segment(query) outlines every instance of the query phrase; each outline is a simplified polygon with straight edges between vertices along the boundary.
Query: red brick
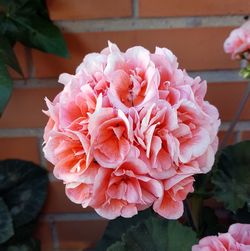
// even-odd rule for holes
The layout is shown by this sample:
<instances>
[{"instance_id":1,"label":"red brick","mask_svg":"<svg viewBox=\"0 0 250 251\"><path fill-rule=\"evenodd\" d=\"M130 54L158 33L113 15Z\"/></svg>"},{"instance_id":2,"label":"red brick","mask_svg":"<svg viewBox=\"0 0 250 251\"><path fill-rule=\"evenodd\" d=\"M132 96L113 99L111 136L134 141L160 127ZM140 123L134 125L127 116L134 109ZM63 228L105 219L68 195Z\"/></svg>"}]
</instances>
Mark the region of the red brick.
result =
<instances>
[{"instance_id":1,"label":"red brick","mask_svg":"<svg viewBox=\"0 0 250 251\"><path fill-rule=\"evenodd\" d=\"M4 113L0 120L0 128L22 128L29 127L31 128L44 127L48 119L42 112L43 109L47 110L46 109L44 98L46 95L49 99L53 99L58 92L59 92L60 88L38 88L34 89L15 89Z\"/></svg>"},{"instance_id":2,"label":"red brick","mask_svg":"<svg viewBox=\"0 0 250 251\"><path fill-rule=\"evenodd\" d=\"M209 101L218 108L222 120L224 121L228 121L233 119L237 109L238 109L239 104L246 87L246 83L240 82L242 83L212 83L208 84L208 88L207 99ZM241 120L249 120L250 118L250 110L248 109L250 106L250 99L249 99L242 113Z\"/></svg>"},{"instance_id":3,"label":"red brick","mask_svg":"<svg viewBox=\"0 0 250 251\"><path fill-rule=\"evenodd\" d=\"M27 48L26 48L22 45L19 43L17 43L14 48L14 51L17 57L18 61L23 73L24 77L27 78L28 76L28 64L27 51L26 53ZM22 78L22 76L15 72L13 69L9 69L10 74L13 79L18 79Z\"/></svg>"},{"instance_id":4,"label":"red brick","mask_svg":"<svg viewBox=\"0 0 250 251\"><path fill-rule=\"evenodd\" d=\"M0 155L0 159L16 158L19 159L32 161L36 163L39 163L39 154L38 143L37 139L32 137L30 138L21 137L19 138L0 138L0 150L1 148Z\"/></svg>"},{"instance_id":5,"label":"red brick","mask_svg":"<svg viewBox=\"0 0 250 251\"><path fill-rule=\"evenodd\" d=\"M234 144L235 143L235 139L236 135L235 133L232 133L229 138L227 144L228 145ZM220 131L218 134L219 139L219 143L221 143L223 140L225 136L225 132Z\"/></svg>"},{"instance_id":6,"label":"red brick","mask_svg":"<svg viewBox=\"0 0 250 251\"><path fill-rule=\"evenodd\" d=\"M78 213L94 211L90 208L88 208L84 209L81 205L77 204L74 203L69 200L65 194L65 186L62 181L53 181L55 182L50 182L49 186L48 195L45 205L43 209L43 213L75 213L80 212Z\"/></svg>"},{"instance_id":7,"label":"red brick","mask_svg":"<svg viewBox=\"0 0 250 251\"><path fill-rule=\"evenodd\" d=\"M242 132L241 139L244 140L250 140L250 131L245 131L247 132ZM250 122L249 124L249 130L250 128Z\"/></svg>"},{"instance_id":8,"label":"red brick","mask_svg":"<svg viewBox=\"0 0 250 251\"><path fill-rule=\"evenodd\" d=\"M79 65L86 53L93 52L97 52L107 46L107 41L110 40L118 44L119 47L123 50L135 45L140 45L144 46L152 51L154 51L155 46L166 47L172 50L177 56L180 62L180 66L189 70L198 70L231 69L238 67L238 62L232 61L229 56L224 53L223 48L224 41L232 29L228 27L226 28L216 27L218 28L205 28L175 29L153 30L120 31L112 32L91 32L85 33L65 34L65 38L67 42L71 57L68 59L64 59L51 55L44 54L38 51L33 51L33 55L36 77L40 78L47 77L57 77L60 73L65 72L73 73L77 65Z\"/></svg>"},{"instance_id":9,"label":"red brick","mask_svg":"<svg viewBox=\"0 0 250 251\"><path fill-rule=\"evenodd\" d=\"M52 240L51 230L49 224L46 222L38 221L36 231L35 229L34 237L40 240L41 242L41 251L51 251L53 247Z\"/></svg>"},{"instance_id":10,"label":"red brick","mask_svg":"<svg viewBox=\"0 0 250 251\"><path fill-rule=\"evenodd\" d=\"M101 237L106 227L108 222L105 220L99 220L97 221L83 221L75 222L77 221L67 222L60 222L56 223L60 244L60 248L76 248L80 248L84 249L89 247L93 247L95 244Z\"/></svg>"},{"instance_id":11,"label":"red brick","mask_svg":"<svg viewBox=\"0 0 250 251\"><path fill-rule=\"evenodd\" d=\"M145 17L173 16L199 16L222 15L232 15L236 14L243 15L245 14L248 15L250 11L250 2L245 0L222 0L218 1L216 0L202 0L204 1L196 0L177 0L173 1L157 0L153 1L149 0L139 0L139 12L140 16Z\"/></svg>"},{"instance_id":12,"label":"red brick","mask_svg":"<svg viewBox=\"0 0 250 251\"><path fill-rule=\"evenodd\" d=\"M49 9L50 17L55 20L65 20L72 19L70 20L83 19L87 19L108 18L123 17L127 17L131 16L132 12L131 0L105 0L107 1L99 0L83 0L85 1L77 0L47 0L48 7Z\"/></svg>"}]
</instances>

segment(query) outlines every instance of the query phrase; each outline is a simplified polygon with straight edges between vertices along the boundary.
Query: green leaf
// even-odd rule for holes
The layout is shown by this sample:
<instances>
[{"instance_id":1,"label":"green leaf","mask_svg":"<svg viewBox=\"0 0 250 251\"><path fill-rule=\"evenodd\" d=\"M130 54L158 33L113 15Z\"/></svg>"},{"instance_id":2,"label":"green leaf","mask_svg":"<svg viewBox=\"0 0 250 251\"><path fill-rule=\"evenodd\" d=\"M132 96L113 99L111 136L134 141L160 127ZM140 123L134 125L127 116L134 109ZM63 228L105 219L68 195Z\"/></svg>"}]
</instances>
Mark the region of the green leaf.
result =
<instances>
[{"instance_id":1,"label":"green leaf","mask_svg":"<svg viewBox=\"0 0 250 251\"><path fill-rule=\"evenodd\" d=\"M12 17L12 15L19 16L30 16L35 15L45 17L43 18L49 19L48 11L46 5L46 1L42 0L14 0L11 1L13 2L9 3L9 13Z\"/></svg>"},{"instance_id":2,"label":"green leaf","mask_svg":"<svg viewBox=\"0 0 250 251\"><path fill-rule=\"evenodd\" d=\"M212 182L214 185L214 194L216 199L224 203L226 208L234 212L238 209L243 207L245 203L250 203L250 141L245 141L234 145L229 146L222 150L218 156L218 160L214 170L212 178Z\"/></svg>"},{"instance_id":3,"label":"green leaf","mask_svg":"<svg viewBox=\"0 0 250 251\"><path fill-rule=\"evenodd\" d=\"M108 225L106 228L101 240L98 242L96 246L95 251L103 251L113 243L117 241L120 241L121 239L122 234L128 230L131 226L136 225L140 222L152 216L151 209L146 209L148 210L141 211L136 215L131 218L127 218L119 217L116 219L111 221L110 220Z\"/></svg>"},{"instance_id":4,"label":"green leaf","mask_svg":"<svg viewBox=\"0 0 250 251\"><path fill-rule=\"evenodd\" d=\"M0 56L6 64L12 68L18 73L23 76L23 74L17 59L12 47L9 41L5 38L1 36L0 37Z\"/></svg>"},{"instance_id":5,"label":"green leaf","mask_svg":"<svg viewBox=\"0 0 250 251\"><path fill-rule=\"evenodd\" d=\"M250 63L248 66L240 70L240 76L246 79L249 79L250 77Z\"/></svg>"},{"instance_id":6,"label":"green leaf","mask_svg":"<svg viewBox=\"0 0 250 251\"><path fill-rule=\"evenodd\" d=\"M225 232L227 231L228 227L224 222L222 223L220 223L218 218L215 213L214 210L208 207L204 207L202 208L201 217L201 232L199 237L201 238L207 236L213 235L217 235L218 233Z\"/></svg>"},{"instance_id":7,"label":"green leaf","mask_svg":"<svg viewBox=\"0 0 250 251\"><path fill-rule=\"evenodd\" d=\"M0 56L0 115L3 113L4 109L6 106L11 95L13 86L12 81L9 75L8 71L4 62L2 58Z\"/></svg>"},{"instance_id":8,"label":"green leaf","mask_svg":"<svg viewBox=\"0 0 250 251\"><path fill-rule=\"evenodd\" d=\"M40 211L44 203L47 194L48 178L47 172L46 170L31 162L19 160L5 160L0 162L0 194L4 199L10 211L13 221L15 229L16 228L28 223L35 219Z\"/></svg>"},{"instance_id":9,"label":"green leaf","mask_svg":"<svg viewBox=\"0 0 250 251\"><path fill-rule=\"evenodd\" d=\"M1 250L2 251L40 251L40 241L36 240L31 238L31 239L23 241L24 242L14 244L12 245L8 245L0 246Z\"/></svg>"},{"instance_id":10,"label":"green leaf","mask_svg":"<svg viewBox=\"0 0 250 251\"><path fill-rule=\"evenodd\" d=\"M234 221L235 222L239 223L250 224L250 209L246 204L244 207L238 210L237 210L236 214L233 214L233 217L232 217Z\"/></svg>"},{"instance_id":11,"label":"green leaf","mask_svg":"<svg viewBox=\"0 0 250 251\"><path fill-rule=\"evenodd\" d=\"M14 231L15 232L14 236L13 236L4 244L7 246L13 245L17 243L22 243L23 241L31 238L33 234L33 232L36 226L36 221L33 221L26 224L15 228Z\"/></svg>"},{"instance_id":12,"label":"green leaf","mask_svg":"<svg viewBox=\"0 0 250 251\"><path fill-rule=\"evenodd\" d=\"M16 34L16 40L20 41L26 46L35 48L45 52L52 53L63 57L67 57L68 55L67 47L63 37L59 29L49 20L42 18L38 16L32 16L32 21L26 17L20 16L16 16L11 18L12 22L16 25L16 31L12 26L12 32Z\"/></svg>"},{"instance_id":13,"label":"green leaf","mask_svg":"<svg viewBox=\"0 0 250 251\"><path fill-rule=\"evenodd\" d=\"M191 246L197 242L195 232L193 232L191 228L184 226L177 221L168 221L162 218L152 217L131 228L122 236L122 241L115 243L106 250L111 251L173 251L184 251L191 250Z\"/></svg>"},{"instance_id":14,"label":"green leaf","mask_svg":"<svg viewBox=\"0 0 250 251\"><path fill-rule=\"evenodd\" d=\"M14 235L14 231L12 221L11 216L9 212L8 208L5 203L3 199L1 197L0 200L0 243L3 243L9 239Z\"/></svg>"},{"instance_id":15,"label":"green leaf","mask_svg":"<svg viewBox=\"0 0 250 251\"><path fill-rule=\"evenodd\" d=\"M203 199L207 199L211 197L212 197L211 188L210 189L211 181L211 170L209 173L205 174L198 174L194 176L195 180L194 185L194 192L188 196L199 196L203 198Z\"/></svg>"},{"instance_id":16,"label":"green leaf","mask_svg":"<svg viewBox=\"0 0 250 251\"><path fill-rule=\"evenodd\" d=\"M122 251L127 251L127 249L125 243L124 243L120 241L121 242L117 242L110 246L107 250L108 251L119 251L117 250Z\"/></svg>"}]
</instances>

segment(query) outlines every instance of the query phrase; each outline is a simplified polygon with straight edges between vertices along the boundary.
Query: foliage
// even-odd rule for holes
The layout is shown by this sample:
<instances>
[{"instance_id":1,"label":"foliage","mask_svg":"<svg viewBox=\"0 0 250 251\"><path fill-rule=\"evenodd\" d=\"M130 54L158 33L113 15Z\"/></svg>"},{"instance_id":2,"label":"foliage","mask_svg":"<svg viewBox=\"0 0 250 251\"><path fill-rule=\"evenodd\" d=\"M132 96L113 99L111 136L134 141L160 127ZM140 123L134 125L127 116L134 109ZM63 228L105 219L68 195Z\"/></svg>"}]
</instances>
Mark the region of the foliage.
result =
<instances>
[{"instance_id":1,"label":"foliage","mask_svg":"<svg viewBox=\"0 0 250 251\"><path fill-rule=\"evenodd\" d=\"M34 228L37 217L44 203L47 193L48 180L47 171L39 166L31 162L19 160L5 160L0 162L0 212L1 216L0 229L0 250L13 251L17 250L30 251L40 250L38 241L31 238L33 228Z\"/></svg>"},{"instance_id":2,"label":"foliage","mask_svg":"<svg viewBox=\"0 0 250 251\"><path fill-rule=\"evenodd\" d=\"M123 233L128 230L131 226L137 225L140 222L152 216L152 211L149 209L147 209L138 214L131 218L126 218L120 217L112 221L110 221L107 227L102 239L97 243L96 251L101 251L105 249L111 245L113 243L120 240Z\"/></svg>"},{"instance_id":3,"label":"foliage","mask_svg":"<svg viewBox=\"0 0 250 251\"><path fill-rule=\"evenodd\" d=\"M245 141L232 146L229 146L222 150L220 154L216 165L214 168L214 173L212 179L214 186L214 195L217 200L223 202L226 208L234 212L238 209L243 207L245 203L250 203L250 145L250 141Z\"/></svg>"},{"instance_id":4,"label":"foliage","mask_svg":"<svg viewBox=\"0 0 250 251\"><path fill-rule=\"evenodd\" d=\"M44 52L50 53L67 58L68 54L65 42L59 29L52 22L49 17L46 5L44 0L0 0L0 114L2 113L11 95L12 89L12 81L7 68L10 67L18 73L22 75L22 71L12 47L18 42L19 42L28 47L35 48Z\"/></svg>"},{"instance_id":5,"label":"foliage","mask_svg":"<svg viewBox=\"0 0 250 251\"><path fill-rule=\"evenodd\" d=\"M107 249L107 251L169 251L182 251L191 250L192 245L194 245L196 241L196 237L194 232L189 228L181 224L176 221L170 221L164 220L158 217L150 217L139 224L130 228L126 233L122 235L121 241L114 244Z\"/></svg>"},{"instance_id":6,"label":"foliage","mask_svg":"<svg viewBox=\"0 0 250 251\"><path fill-rule=\"evenodd\" d=\"M246 67L240 70L240 76L246 79L250 79L250 65L249 63Z\"/></svg>"}]
</instances>

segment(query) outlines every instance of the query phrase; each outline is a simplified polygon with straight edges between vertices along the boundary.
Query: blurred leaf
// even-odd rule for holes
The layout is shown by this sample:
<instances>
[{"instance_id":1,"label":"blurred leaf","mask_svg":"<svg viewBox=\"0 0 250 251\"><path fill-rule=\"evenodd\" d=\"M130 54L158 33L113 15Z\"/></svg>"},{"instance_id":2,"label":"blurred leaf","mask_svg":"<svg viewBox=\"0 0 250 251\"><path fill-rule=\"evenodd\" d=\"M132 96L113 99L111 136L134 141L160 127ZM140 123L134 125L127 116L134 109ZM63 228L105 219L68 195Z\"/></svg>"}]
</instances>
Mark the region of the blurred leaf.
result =
<instances>
[{"instance_id":1,"label":"blurred leaf","mask_svg":"<svg viewBox=\"0 0 250 251\"><path fill-rule=\"evenodd\" d=\"M5 7L5 8L14 0L0 0L0 4L2 8Z\"/></svg>"},{"instance_id":2,"label":"blurred leaf","mask_svg":"<svg viewBox=\"0 0 250 251\"><path fill-rule=\"evenodd\" d=\"M12 47L9 41L5 38L1 36L0 37L0 56L6 64L12 68L18 73L23 76L23 74L17 59Z\"/></svg>"},{"instance_id":3,"label":"blurred leaf","mask_svg":"<svg viewBox=\"0 0 250 251\"><path fill-rule=\"evenodd\" d=\"M226 224L221 224L220 225L219 220L214 211L214 210L208 207L204 207L202 208L201 217L201 233L199 237L200 238L211 235L217 235L217 234L222 232L226 232L227 228L228 227L224 225Z\"/></svg>"},{"instance_id":4,"label":"blurred leaf","mask_svg":"<svg viewBox=\"0 0 250 251\"><path fill-rule=\"evenodd\" d=\"M12 90L12 82L7 70L5 63L22 75L22 72L12 48L18 40L26 46L40 50L49 53L64 57L68 57L68 52L66 44L60 31L52 22L49 17L48 11L45 0L0 0L0 115L1 115L10 97Z\"/></svg>"},{"instance_id":5,"label":"blurred leaf","mask_svg":"<svg viewBox=\"0 0 250 251\"><path fill-rule=\"evenodd\" d=\"M0 116L3 112L5 107L6 106L11 95L12 90L13 86L12 81L9 75L8 71L4 62L2 58L0 56Z\"/></svg>"},{"instance_id":6,"label":"blurred leaf","mask_svg":"<svg viewBox=\"0 0 250 251\"><path fill-rule=\"evenodd\" d=\"M15 228L28 223L36 218L42 207L46 198L48 182L48 178L46 170L31 162L19 160L5 160L0 162L0 194L4 199L8 207L12 217Z\"/></svg>"},{"instance_id":7,"label":"blurred leaf","mask_svg":"<svg viewBox=\"0 0 250 251\"><path fill-rule=\"evenodd\" d=\"M246 79L249 79L250 77L250 65L248 65L248 66L240 70L240 76L241 76Z\"/></svg>"},{"instance_id":8,"label":"blurred leaf","mask_svg":"<svg viewBox=\"0 0 250 251\"><path fill-rule=\"evenodd\" d=\"M108 251L119 251L117 250L122 251L127 251L127 249L125 243L120 241L121 242L117 242L110 246L107 250Z\"/></svg>"},{"instance_id":9,"label":"blurred leaf","mask_svg":"<svg viewBox=\"0 0 250 251\"><path fill-rule=\"evenodd\" d=\"M0 200L0 243L4 243L6 241L14 235L14 231L12 221L11 216L9 212L8 208L5 203L3 199L1 197Z\"/></svg>"},{"instance_id":10,"label":"blurred leaf","mask_svg":"<svg viewBox=\"0 0 250 251\"><path fill-rule=\"evenodd\" d=\"M12 22L16 25L16 30L14 30L14 25L12 28L12 32L16 31L15 32L16 39L21 42L26 46L35 48L41 50L45 52L52 53L63 57L67 57L68 55L67 47L63 37L60 31L50 20L44 19L38 16L33 17L31 22L28 18L20 16L16 16L15 18L12 18Z\"/></svg>"},{"instance_id":11,"label":"blurred leaf","mask_svg":"<svg viewBox=\"0 0 250 251\"><path fill-rule=\"evenodd\" d=\"M192 245L196 243L196 235L191 228L184 226L177 221L168 221L162 218L154 217L150 217L149 219L145 220L136 226L131 227L126 233L122 235L122 241L115 243L106 250L109 251L184 251L191 250Z\"/></svg>"},{"instance_id":12,"label":"blurred leaf","mask_svg":"<svg viewBox=\"0 0 250 251\"><path fill-rule=\"evenodd\" d=\"M21 243L19 243L7 246L7 245L0 246L1 249L0 250L3 251L40 251L40 241L36 240L31 238L32 239L26 240L25 240Z\"/></svg>"},{"instance_id":13,"label":"blurred leaf","mask_svg":"<svg viewBox=\"0 0 250 251\"><path fill-rule=\"evenodd\" d=\"M43 17L47 19L49 19L48 11L46 5L46 1L42 0L12 0L10 1L8 0L9 14L9 15L14 16L12 15L19 16L33 16L35 15Z\"/></svg>"},{"instance_id":14,"label":"blurred leaf","mask_svg":"<svg viewBox=\"0 0 250 251\"><path fill-rule=\"evenodd\" d=\"M131 218L126 218L120 217L114 220L110 221L103 235L101 240L97 243L95 250L96 251L101 251L106 250L107 246L108 247L115 242L121 240L121 238L122 234L126 232L131 226L135 226L136 225L140 222L152 216L151 209L146 209L148 210L141 211L136 215Z\"/></svg>"},{"instance_id":15,"label":"blurred leaf","mask_svg":"<svg viewBox=\"0 0 250 251\"><path fill-rule=\"evenodd\" d=\"M245 141L234 145L229 146L222 150L219 156L212 178L212 182L214 185L214 192L215 198L224 203L226 208L234 212L238 209L243 207L245 203L250 203L250 141Z\"/></svg>"},{"instance_id":16,"label":"blurred leaf","mask_svg":"<svg viewBox=\"0 0 250 251\"><path fill-rule=\"evenodd\" d=\"M236 214L233 215L233 218L235 222L240 223L250 224L250 209L246 204L244 207L238 210L237 210Z\"/></svg>"},{"instance_id":17,"label":"blurred leaf","mask_svg":"<svg viewBox=\"0 0 250 251\"><path fill-rule=\"evenodd\" d=\"M11 237L8 241L4 243L7 246L14 245L16 243L22 243L23 241L31 238L34 230L36 226L36 221L33 221L26 224L15 228L14 231L15 232L14 236Z\"/></svg>"}]
</instances>

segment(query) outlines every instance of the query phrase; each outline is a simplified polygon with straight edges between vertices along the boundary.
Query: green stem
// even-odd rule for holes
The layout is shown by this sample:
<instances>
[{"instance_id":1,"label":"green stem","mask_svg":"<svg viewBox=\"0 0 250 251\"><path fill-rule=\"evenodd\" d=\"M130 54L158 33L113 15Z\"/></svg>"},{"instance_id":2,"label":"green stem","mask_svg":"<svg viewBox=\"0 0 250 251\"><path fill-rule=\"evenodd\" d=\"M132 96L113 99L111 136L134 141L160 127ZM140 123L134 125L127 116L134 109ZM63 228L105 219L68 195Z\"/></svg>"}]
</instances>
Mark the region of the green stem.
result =
<instances>
[{"instance_id":1,"label":"green stem","mask_svg":"<svg viewBox=\"0 0 250 251\"><path fill-rule=\"evenodd\" d=\"M190 219L192 228L198 233L199 233L200 229L200 222L202 207L203 203L203 199L201 196L193 195L193 196L186 200L186 205L187 213Z\"/></svg>"},{"instance_id":2,"label":"green stem","mask_svg":"<svg viewBox=\"0 0 250 251\"><path fill-rule=\"evenodd\" d=\"M195 226L193 220L191 213L192 210L190 209L190 205L188 204L187 199L184 201L184 205L186 214L187 221L188 223L192 228L193 230L197 231Z\"/></svg>"}]
</instances>

